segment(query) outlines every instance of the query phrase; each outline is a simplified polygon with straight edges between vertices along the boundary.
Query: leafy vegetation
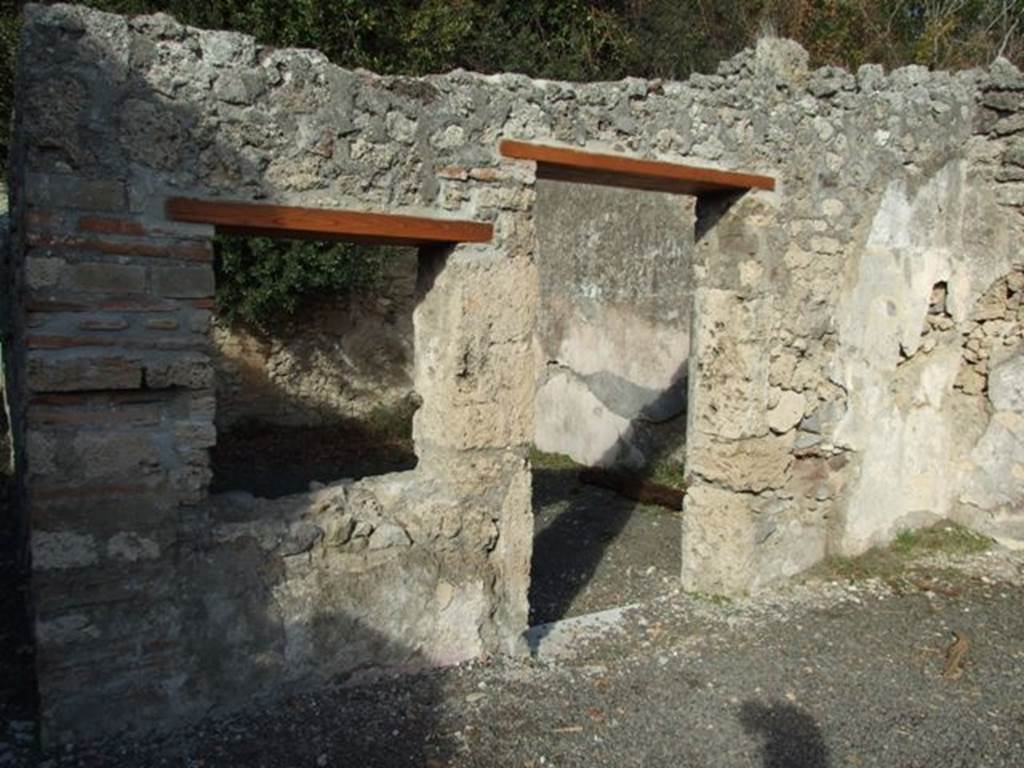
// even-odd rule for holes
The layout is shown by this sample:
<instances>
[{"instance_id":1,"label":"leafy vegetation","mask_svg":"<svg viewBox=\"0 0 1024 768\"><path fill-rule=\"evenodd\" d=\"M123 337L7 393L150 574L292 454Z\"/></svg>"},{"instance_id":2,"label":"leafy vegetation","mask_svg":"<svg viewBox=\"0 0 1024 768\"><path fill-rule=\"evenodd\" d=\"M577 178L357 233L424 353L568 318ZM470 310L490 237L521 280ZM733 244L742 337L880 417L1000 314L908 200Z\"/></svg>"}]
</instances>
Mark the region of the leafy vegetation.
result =
<instances>
[{"instance_id":1,"label":"leafy vegetation","mask_svg":"<svg viewBox=\"0 0 1024 768\"><path fill-rule=\"evenodd\" d=\"M285 241L259 237L253 238L219 237L215 243L217 282L217 305L220 319L229 323L241 322L257 330L267 332L273 323L294 314L304 302L320 296L371 292L379 282L383 263L391 249L384 247L371 248L347 243L326 243L310 241Z\"/></svg>"},{"instance_id":2,"label":"leafy vegetation","mask_svg":"<svg viewBox=\"0 0 1024 768\"><path fill-rule=\"evenodd\" d=\"M1024 55L1024 0L84 0L85 5L126 15L162 11L198 27L243 30L269 45L317 48L341 66L362 67L385 73L425 74L459 67L486 72L513 71L539 77L584 80L614 79L624 76L682 78L695 71L711 71L719 61L752 43L759 35L769 33L795 38L809 50L813 65L833 64L854 67L871 60L891 67L911 63L950 68L987 63L1000 53L1019 63ZM19 0L0 0L0 108L9 114Z\"/></svg>"}]
</instances>

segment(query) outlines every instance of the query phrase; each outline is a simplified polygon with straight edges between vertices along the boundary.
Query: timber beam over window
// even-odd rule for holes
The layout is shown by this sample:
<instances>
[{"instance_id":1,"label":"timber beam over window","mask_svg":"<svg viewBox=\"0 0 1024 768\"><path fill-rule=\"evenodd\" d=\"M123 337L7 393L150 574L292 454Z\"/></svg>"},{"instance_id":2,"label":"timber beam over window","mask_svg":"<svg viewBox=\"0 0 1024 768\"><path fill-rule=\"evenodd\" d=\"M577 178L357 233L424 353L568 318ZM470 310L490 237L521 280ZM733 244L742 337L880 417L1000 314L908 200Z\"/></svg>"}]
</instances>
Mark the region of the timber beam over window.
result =
<instances>
[{"instance_id":1,"label":"timber beam over window","mask_svg":"<svg viewBox=\"0 0 1024 768\"><path fill-rule=\"evenodd\" d=\"M537 161L537 178L696 195L715 193L739 193L754 189L771 191L775 189L775 179L769 176L720 170L667 162L647 160L621 155L603 154L571 148L539 144L508 139L500 142L500 153L509 158Z\"/></svg>"},{"instance_id":2,"label":"timber beam over window","mask_svg":"<svg viewBox=\"0 0 1024 768\"><path fill-rule=\"evenodd\" d=\"M166 214L170 220L214 225L218 233L323 240L340 240L389 245L421 245L451 243L479 243L491 241L494 228L488 223L347 210L311 208L255 203L173 198L166 201Z\"/></svg>"}]
</instances>

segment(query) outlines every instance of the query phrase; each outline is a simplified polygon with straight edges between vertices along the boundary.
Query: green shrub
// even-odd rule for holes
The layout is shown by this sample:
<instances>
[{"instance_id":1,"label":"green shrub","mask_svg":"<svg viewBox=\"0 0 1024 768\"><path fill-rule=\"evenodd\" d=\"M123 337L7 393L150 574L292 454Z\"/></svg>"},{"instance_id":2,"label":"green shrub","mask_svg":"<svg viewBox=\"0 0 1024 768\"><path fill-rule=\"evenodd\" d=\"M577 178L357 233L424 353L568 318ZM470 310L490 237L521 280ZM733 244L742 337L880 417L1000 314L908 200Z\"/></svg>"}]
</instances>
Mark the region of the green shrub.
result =
<instances>
[{"instance_id":1,"label":"green shrub","mask_svg":"<svg viewBox=\"0 0 1024 768\"><path fill-rule=\"evenodd\" d=\"M328 243L309 241L292 241L256 238L219 237L215 240L218 318L229 323L242 323L266 333L276 324L292 315L306 302L320 297L372 292L379 284L384 259L388 258L392 249L384 247L369 247L348 243Z\"/></svg>"}]
</instances>

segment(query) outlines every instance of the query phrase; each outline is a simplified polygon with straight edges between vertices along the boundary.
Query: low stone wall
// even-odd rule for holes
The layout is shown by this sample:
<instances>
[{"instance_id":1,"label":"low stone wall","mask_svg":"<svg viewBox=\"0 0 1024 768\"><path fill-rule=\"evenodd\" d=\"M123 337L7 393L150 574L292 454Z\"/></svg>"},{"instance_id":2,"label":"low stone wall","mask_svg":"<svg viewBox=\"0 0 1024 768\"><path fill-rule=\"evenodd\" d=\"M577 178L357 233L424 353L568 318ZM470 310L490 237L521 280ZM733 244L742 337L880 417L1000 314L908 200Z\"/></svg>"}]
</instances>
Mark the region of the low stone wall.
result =
<instances>
[{"instance_id":1,"label":"low stone wall","mask_svg":"<svg viewBox=\"0 0 1024 768\"><path fill-rule=\"evenodd\" d=\"M418 253L413 249L402 249L389 257L373 295L326 297L302 305L295 315L282 322L270 334L220 322L212 327L217 406L216 425L220 429L253 422L286 426L319 426L347 419L372 422L393 413L411 412L410 403L413 399L413 316Z\"/></svg>"}]
</instances>

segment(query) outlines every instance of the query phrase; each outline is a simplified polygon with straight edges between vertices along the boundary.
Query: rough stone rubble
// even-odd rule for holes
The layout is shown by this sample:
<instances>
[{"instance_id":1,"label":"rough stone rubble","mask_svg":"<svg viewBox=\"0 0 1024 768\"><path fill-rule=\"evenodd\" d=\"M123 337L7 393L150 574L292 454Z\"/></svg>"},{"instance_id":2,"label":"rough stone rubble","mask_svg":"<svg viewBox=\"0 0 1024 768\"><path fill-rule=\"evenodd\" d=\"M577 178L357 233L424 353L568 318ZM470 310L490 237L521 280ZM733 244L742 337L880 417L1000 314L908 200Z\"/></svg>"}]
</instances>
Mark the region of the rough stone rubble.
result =
<instances>
[{"instance_id":1,"label":"rough stone rubble","mask_svg":"<svg viewBox=\"0 0 1024 768\"><path fill-rule=\"evenodd\" d=\"M688 333L686 463L690 479L683 524L682 586L706 592L745 592L789 576L833 553L854 554L910 528L948 516L1003 540L1022 540L1024 405L1020 350L1021 208L1024 204L1024 76L1002 59L983 71L931 72L921 67L808 70L806 53L789 41L769 40L686 82L563 83L459 72L417 79L342 70L314 51L264 49L246 35L188 29L163 14L129 19L73 6L27 6L21 36L12 181L12 270L6 282L16 305L12 419L27 462L24 502L30 526L42 714L51 737L169 723L265 693L374 667L446 663L521 648L532 534L528 447L534 436L538 301L535 167L497 154L503 137L771 174L778 191L696 201ZM210 227L169 222L162 205L176 195L439 215L494 222L493 242L421 253L415 315L416 471L333 486L275 502L209 495L209 448L217 440L209 323L214 283Z\"/></svg>"}]
</instances>

